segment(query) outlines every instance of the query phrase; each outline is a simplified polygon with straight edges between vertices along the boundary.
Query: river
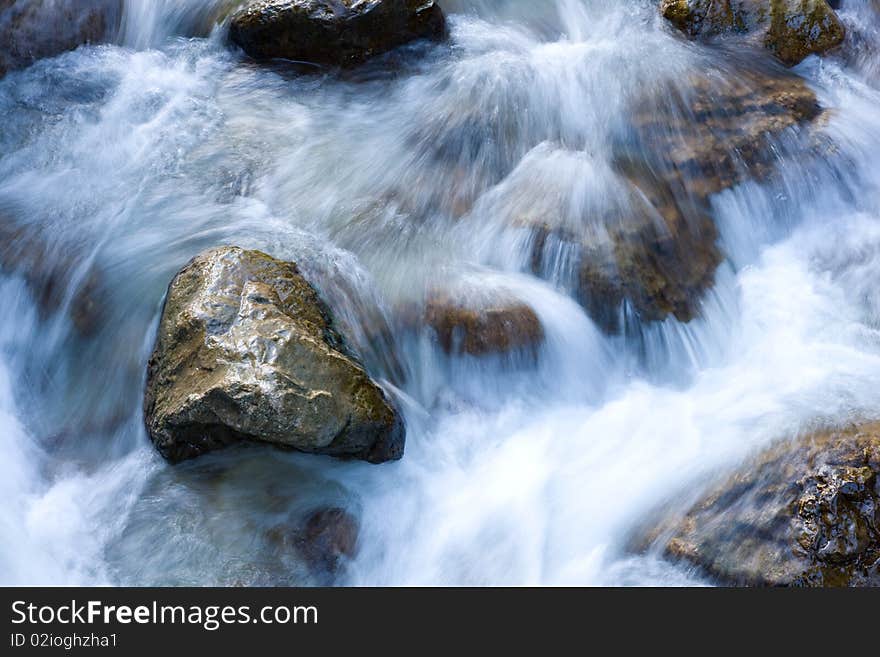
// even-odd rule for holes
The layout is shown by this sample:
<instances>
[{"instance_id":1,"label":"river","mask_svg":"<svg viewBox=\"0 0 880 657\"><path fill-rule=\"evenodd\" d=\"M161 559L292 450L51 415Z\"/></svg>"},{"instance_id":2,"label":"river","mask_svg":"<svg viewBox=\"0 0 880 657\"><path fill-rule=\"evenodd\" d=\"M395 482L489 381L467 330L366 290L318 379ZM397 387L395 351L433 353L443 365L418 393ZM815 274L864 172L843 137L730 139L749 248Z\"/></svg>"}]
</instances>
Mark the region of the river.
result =
<instances>
[{"instance_id":1,"label":"river","mask_svg":"<svg viewBox=\"0 0 880 657\"><path fill-rule=\"evenodd\" d=\"M295 584L315 582L296 557L273 542L271 529L315 506L344 506L360 519L359 552L334 583L356 585L688 585L705 583L699 575L653 554L631 554L629 534L665 500L686 493L764 444L826 424L877 416L880 400L880 56L875 47L880 21L863 0L844 0L840 12L852 34L865 36L847 56L811 57L795 68L831 112L825 130L836 148L819 162L779 146L775 178L742 183L711 198L724 261L695 321L669 319L617 335L605 335L574 301L562 278L529 274L527 248L502 223L513 207L526 212L542 194L558 194L576 208L603 202L615 136L639 92L711 67L727 71L726 51L677 38L649 0L446 0L450 41L410 46L379 63L342 74L250 62L226 42L223 27L209 29L216 0L129 0L117 44L83 47L0 79L0 214L12 215L43 243L43 267L56 272L60 310L43 312L23 276L7 272L0 280L0 582L7 584ZM402 461L376 466L258 448L229 450L177 466L167 465L150 445L141 419L145 372L167 284L176 271L204 247L232 243L296 261L325 296L369 371L393 394L407 421L407 448ZM502 357L448 357L423 335L369 333L427 285L504 289L534 307L546 334L535 363ZM92 274L102 320L94 333L83 336L66 310L84 303L76 292ZM450 153L469 162L467 169L437 165Z\"/></svg>"}]
</instances>

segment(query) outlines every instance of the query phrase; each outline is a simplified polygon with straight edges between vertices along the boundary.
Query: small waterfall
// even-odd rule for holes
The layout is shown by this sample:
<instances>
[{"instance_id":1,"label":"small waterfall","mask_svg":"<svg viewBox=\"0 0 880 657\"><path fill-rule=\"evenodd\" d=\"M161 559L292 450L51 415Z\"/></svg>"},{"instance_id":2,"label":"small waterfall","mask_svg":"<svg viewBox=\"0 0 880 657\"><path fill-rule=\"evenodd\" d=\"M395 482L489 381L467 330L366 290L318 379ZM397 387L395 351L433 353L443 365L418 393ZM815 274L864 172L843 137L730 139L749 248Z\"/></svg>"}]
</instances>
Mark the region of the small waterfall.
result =
<instances>
[{"instance_id":1,"label":"small waterfall","mask_svg":"<svg viewBox=\"0 0 880 657\"><path fill-rule=\"evenodd\" d=\"M120 32L120 43L130 47L141 49L160 46L170 37L180 36L189 37L205 37L236 7L241 4L243 0L125 0Z\"/></svg>"}]
</instances>

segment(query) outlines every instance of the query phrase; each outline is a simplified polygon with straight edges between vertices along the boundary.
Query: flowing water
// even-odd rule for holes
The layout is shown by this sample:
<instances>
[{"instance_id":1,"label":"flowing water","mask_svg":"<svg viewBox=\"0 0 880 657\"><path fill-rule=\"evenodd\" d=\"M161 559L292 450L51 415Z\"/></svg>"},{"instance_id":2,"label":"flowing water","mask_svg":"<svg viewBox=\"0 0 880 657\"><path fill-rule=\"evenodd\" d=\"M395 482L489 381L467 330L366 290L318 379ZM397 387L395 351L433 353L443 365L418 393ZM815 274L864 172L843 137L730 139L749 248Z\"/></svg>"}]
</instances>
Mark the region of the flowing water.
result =
<instances>
[{"instance_id":1,"label":"flowing water","mask_svg":"<svg viewBox=\"0 0 880 657\"><path fill-rule=\"evenodd\" d=\"M876 49L880 20L867 0L845 0L840 11L853 41L843 55L807 60L795 68L832 112L824 130L835 146L823 160L803 158L779 142L776 176L762 183L746 182L711 199L725 259L696 320L631 327L618 337L603 334L572 299L563 258L542 280L528 273L528 248L509 216L555 205L580 216L614 202L613 146L636 99L697 71L737 75L726 49L684 42L658 17L654 0L445 0L452 35L446 44L416 44L355 71L340 73L276 64L257 67L228 45L216 19L230 3L213 0L128 0L117 44L81 48L0 79L0 219L16 223L16 238L41 247L31 264L53 281L53 307L42 306L27 275L9 271L0 278L0 581L5 584L282 584L314 581L273 530L320 506L344 506L360 518L359 553L336 580L345 584L699 584L700 577L653 554L631 555L627 537L656 508L774 440L819 426L880 415L880 53ZM153 451L141 420L145 370L168 281L193 255L216 244L237 244L295 260L327 298L350 341L405 414L408 431L403 461L377 466L255 448L234 449L171 468ZM393 314L430 288L515 296L533 306L547 333L537 359L446 357L425 334L391 330ZM83 329L84 285L98 315L90 332Z\"/></svg>"}]
</instances>

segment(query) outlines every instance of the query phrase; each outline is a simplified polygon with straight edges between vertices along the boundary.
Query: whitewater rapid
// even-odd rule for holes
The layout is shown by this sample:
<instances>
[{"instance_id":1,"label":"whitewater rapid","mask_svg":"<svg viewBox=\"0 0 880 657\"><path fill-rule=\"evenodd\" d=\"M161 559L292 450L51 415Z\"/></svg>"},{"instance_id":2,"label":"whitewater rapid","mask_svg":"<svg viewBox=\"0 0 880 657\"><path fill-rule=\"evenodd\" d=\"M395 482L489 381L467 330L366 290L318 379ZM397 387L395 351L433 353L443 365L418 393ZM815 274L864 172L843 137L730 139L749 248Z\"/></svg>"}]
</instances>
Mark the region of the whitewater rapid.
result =
<instances>
[{"instance_id":1,"label":"whitewater rapid","mask_svg":"<svg viewBox=\"0 0 880 657\"><path fill-rule=\"evenodd\" d=\"M210 0L129 1L117 44L85 47L7 75L0 83L0 208L36 226L55 254L75 256L72 279L95 267L101 272L104 323L96 337L79 337L64 310L42 317L21 276L0 277L0 581L4 584L310 584L301 564L264 538L272 527L316 506L344 506L360 517L359 551L338 584L678 585L703 583L700 577L655 555L631 555L626 546L632 530L667 499L698 493L701 482L770 442L821 426L880 416L880 58L870 47L879 23L863 1L845 0L839 13L863 44L850 56L811 57L796 68L831 112L824 130L834 147L823 160L807 160L779 146L776 177L764 183L747 182L712 197L725 260L696 320L686 325L671 319L622 336L603 335L561 285L525 273L521 243L497 225L508 204L556 189L572 203L590 204L605 194L614 135L638 91L724 61L724 51L684 41L664 25L652 0L447 1L450 43L414 45L382 65L334 75L255 65L227 45ZM407 419L407 447L403 461L379 466L259 449L230 450L172 468L154 453L142 425L141 408L145 370L166 285L178 268L207 246L229 243L297 261L327 299L370 372L391 391ZM363 327L388 322L396 306L438 283L509 290L534 308L547 334L535 365L502 358L448 357L422 335L395 335L378 345ZM464 147L472 166L466 173L437 166L429 154ZM463 218L447 192L452 183L478 197ZM462 124L476 137L462 147Z\"/></svg>"}]
</instances>

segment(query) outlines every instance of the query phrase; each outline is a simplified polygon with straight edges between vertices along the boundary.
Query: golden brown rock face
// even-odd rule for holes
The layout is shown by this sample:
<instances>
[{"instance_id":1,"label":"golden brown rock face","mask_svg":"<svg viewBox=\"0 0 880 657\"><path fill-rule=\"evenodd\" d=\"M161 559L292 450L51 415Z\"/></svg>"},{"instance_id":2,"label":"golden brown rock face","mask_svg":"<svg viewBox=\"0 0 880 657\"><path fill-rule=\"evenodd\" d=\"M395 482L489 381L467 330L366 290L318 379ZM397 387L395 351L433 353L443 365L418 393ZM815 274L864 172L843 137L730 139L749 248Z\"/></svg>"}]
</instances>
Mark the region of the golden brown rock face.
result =
<instances>
[{"instance_id":1,"label":"golden brown rock face","mask_svg":"<svg viewBox=\"0 0 880 657\"><path fill-rule=\"evenodd\" d=\"M713 285L715 271L722 259L716 245L717 233L714 225L706 214L699 217L699 224L686 223L678 207L671 206L670 215L657 208L646 209L646 217L664 222L665 226L646 220L637 227L612 230L613 248L610 259L588 252L579 270L579 299L604 329L613 333L619 330L618 315L606 311L618 308L625 299L643 322L661 321L671 316L682 322L692 321L698 314L698 303L703 293Z\"/></svg>"},{"instance_id":2,"label":"golden brown rock face","mask_svg":"<svg viewBox=\"0 0 880 657\"><path fill-rule=\"evenodd\" d=\"M795 65L811 54L822 54L840 45L845 37L845 29L827 0L662 0L661 11L666 18L690 37L707 37L728 32L738 32L754 35L786 65Z\"/></svg>"},{"instance_id":3,"label":"golden brown rock face","mask_svg":"<svg viewBox=\"0 0 880 657\"><path fill-rule=\"evenodd\" d=\"M434 330L441 347L446 353L478 356L495 353L527 352L534 353L544 340L544 330L539 318L531 307L519 301L498 302L484 306L470 305L464 306L447 296L434 296L427 304L424 315L424 322Z\"/></svg>"},{"instance_id":4,"label":"golden brown rock face","mask_svg":"<svg viewBox=\"0 0 880 657\"><path fill-rule=\"evenodd\" d=\"M247 53L257 59L281 58L312 63L343 66L357 64L371 57L420 38L439 39L445 35L445 18L439 6L431 0L256 0L232 16L230 26L230 38Z\"/></svg>"},{"instance_id":5,"label":"golden brown rock face","mask_svg":"<svg viewBox=\"0 0 880 657\"><path fill-rule=\"evenodd\" d=\"M666 555L692 563L723 582L738 585L807 586L880 586L880 422L838 431L823 432L769 448L709 492L679 520L662 522L650 533L664 537Z\"/></svg>"},{"instance_id":6,"label":"golden brown rock face","mask_svg":"<svg viewBox=\"0 0 880 657\"><path fill-rule=\"evenodd\" d=\"M717 232L710 210L710 196L750 178L763 178L773 172L771 140L818 117L821 112L814 94L800 78L739 70L735 76L697 77L667 86L648 96L635 109L628 136L617 145L614 165L624 188L625 202L600 220L606 231L601 240L593 234L580 235L571 227L559 230L552 221L522 221L533 229L531 267L538 274L554 256L559 244L573 246L578 269L577 282L579 301L603 329L612 333L620 330L621 306L626 301L641 321L657 321L672 316L683 322L698 316L701 296L714 283L714 274L723 257L716 246Z\"/></svg>"},{"instance_id":7,"label":"golden brown rock face","mask_svg":"<svg viewBox=\"0 0 880 657\"><path fill-rule=\"evenodd\" d=\"M327 308L293 263L282 262L260 252L225 246L201 254L180 271L170 285L159 328L155 350L149 362L145 407L146 424L151 438L162 455L174 463L246 439L312 453L360 458L376 463L402 457L404 442L404 425L380 389L346 349L342 339L335 331Z\"/></svg>"},{"instance_id":8,"label":"golden brown rock face","mask_svg":"<svg viewBox=\"0 0 880 657\"><path fill-rule=\"evenodd\" d=\"M636 111L632 124L635 136L634 152L645 155L650 169L664 186L674 192L680 189L701 200L751 177L762 178L772 172L774 159L768 145L768 139L817 118L822 112L814 93L800 77L765 74L758 71L740 70L722 80L696 76L676 87L671 87L662 95L669 100L658 106L648 98ZM618 166L628 178L636 175L636 184L644 184L646 176L638 171L645 166L634 162L631 155L623 152L618 158Z\"/></svg>"}]
</instances>

